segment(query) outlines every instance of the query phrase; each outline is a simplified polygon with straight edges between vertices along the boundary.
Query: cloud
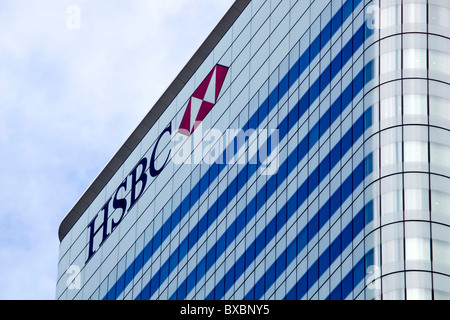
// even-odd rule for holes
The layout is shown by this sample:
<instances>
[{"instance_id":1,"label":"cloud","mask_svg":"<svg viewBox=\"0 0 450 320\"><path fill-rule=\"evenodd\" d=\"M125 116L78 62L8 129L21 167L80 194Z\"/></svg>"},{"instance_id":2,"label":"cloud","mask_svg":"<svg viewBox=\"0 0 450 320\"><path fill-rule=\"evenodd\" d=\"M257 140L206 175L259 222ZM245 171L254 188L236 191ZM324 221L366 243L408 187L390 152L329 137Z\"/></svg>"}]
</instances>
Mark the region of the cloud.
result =
<instances>
[{"instance_id":1,"label":"cloud","mask_svg":"<svg viewBox=\"0 0 450 320\"><path fill-rule=\"evenodd\" d=\"M59 223L153 105L234 1L179 0L175 1L143 0L51 1L2 0L0 15L0 164L2 168L0 186L0 299L54 299L58 258L58 245L57 232ZM80 29L70 30L67 26L67 20L70 16L66 8L75 4L80 10Z\"/></svg>"}]
</instances>

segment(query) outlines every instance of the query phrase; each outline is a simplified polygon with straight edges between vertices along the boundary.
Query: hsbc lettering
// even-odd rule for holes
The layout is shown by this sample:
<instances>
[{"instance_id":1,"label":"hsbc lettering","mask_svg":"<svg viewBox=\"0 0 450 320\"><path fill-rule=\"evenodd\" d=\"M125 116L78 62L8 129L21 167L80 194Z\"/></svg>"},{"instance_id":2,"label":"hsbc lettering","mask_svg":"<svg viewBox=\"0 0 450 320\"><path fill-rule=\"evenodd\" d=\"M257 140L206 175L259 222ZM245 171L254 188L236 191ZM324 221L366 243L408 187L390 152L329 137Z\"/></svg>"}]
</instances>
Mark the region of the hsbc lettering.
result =
<instances>
[{"instance_id":1,"label":"hsbc lettering","mask_svg":"<svg viewBox=\"0 0 450 320\"><path fill-rule=\"evenodd\" d=\"M150 178L155 178L163 171L170 159L170 148L163 164L157 167L155 160L160 140L167 134L170 139L172 135L172 124L170 124L162 131L157 139L151 154L150 160L144 156L106 202L100 210L87 226L89 236L88 253L87 262L91 259L96 252L109 236L117 227L126 215L133 207L142 195ZM221 65L216 65L207 76L195 91L190 99L178 132L188 135L192 134L197 126L199 125L216 103L229 68ZM128 197L123 196L122 194L128 194Z\"/></svg>"},{"instance_id":2,"label":"hsbc lettering","mask_svg":"<svg viewBox=\"0 0 450 320\"><path fill-rule=\"evenodd\" d=\"M155 161L159 143L163 136L167 134L170 137L172 133L171 122L161 133L157 139L152 152L150 159L143 157L126 178L119 186L88 225L89 233L88 257L86 263L90 260L98 249L105 241L108 237L117 227L125 216L133 207L142 195L147 185L148 179L157 177L164 169L170 159L170 149L163 164L157 167ZM126 193L130 191L128 200L120 195L122 192ZM114 210L119 210L113 217L109 214ZM95 239L98 244L94 247Z\"/></svg>"}]
</instances>

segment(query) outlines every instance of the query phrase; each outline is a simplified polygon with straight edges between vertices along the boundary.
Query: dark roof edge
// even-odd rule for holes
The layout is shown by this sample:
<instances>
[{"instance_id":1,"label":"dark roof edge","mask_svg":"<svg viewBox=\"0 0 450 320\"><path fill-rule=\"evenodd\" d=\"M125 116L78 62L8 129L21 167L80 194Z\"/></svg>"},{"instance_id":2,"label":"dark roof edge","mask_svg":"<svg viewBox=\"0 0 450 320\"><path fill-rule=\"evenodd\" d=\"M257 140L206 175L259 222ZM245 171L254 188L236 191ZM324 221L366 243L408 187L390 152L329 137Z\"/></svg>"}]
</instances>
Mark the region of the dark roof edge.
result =
<instances>
[{"instance_id":1,"label":"dark roof edge","mask_svg":"<svg viewBox=\"0 0 450 320\"><path fill-rule=\"evenodd\" d=\"M228 11L209 35L168 88L162 95L141 122L106 166L61 222L58 232L60 243L93 201L113 176L150 129L197 70L236 20L247 6L251 0L236 0Z\"/></svg>"}]
</instances>

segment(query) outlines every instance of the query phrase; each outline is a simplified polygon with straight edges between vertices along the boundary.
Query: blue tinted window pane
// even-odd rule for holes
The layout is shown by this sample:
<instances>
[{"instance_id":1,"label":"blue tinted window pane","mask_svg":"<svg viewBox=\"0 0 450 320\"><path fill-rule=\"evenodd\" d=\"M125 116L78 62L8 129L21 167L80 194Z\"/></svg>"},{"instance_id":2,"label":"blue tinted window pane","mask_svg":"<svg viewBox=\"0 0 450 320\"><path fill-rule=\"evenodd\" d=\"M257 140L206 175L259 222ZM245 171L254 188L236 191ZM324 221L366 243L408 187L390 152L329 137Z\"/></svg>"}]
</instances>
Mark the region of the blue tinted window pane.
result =
<instances>
[{"instance_id":1,"label":"blue tinted window pane","mask_svg":"<svg viewBox=\"0 0 450 320\"><path fill-rule=\"evenodd\" d=\"M350 273L346 276L344 278L342 282L342 298L344 299L352 292L353 288L353 274L352 272L348 272Z\"/></svg>"},{"instance_id":2,"label":"blue tinted window pane","mask_svg":"<svg viewBox=\"0 0 450 320\"><path fill-rule=\"evenodd\" d=\"M257 282L255 286L255 298L257 298L257 299L264 296L265 285L265 281L264 277L257 281Z\"/></svg>"},{"instance_id":3,"label":"blue tinted window pane","mask_svg":"<svg viewBox=\"0 0 450 320\"><path fill-rule=\"evenodd\" d=\"M364 267L364 259L361 259L355 266L353 270L353 283L354 281L353 287L354 287L363 280L365 276Z\"/></svg>"},{"instance_id":4,"label":"blue tinted window pane","mask_svg":"<svg viewBox=\"0 0 450 320\"><path fill-rule=\"evenodd\" d=\"M276 272L275 270L276 277L278 277L283 273L286 268L286 255L284 251L276 261Z\"/></svg>"},{"instance_id":5,"label":"blue tinted window pane","mask_svg":"<svg viewBox=\"0 0 450 320\"><path fill-rule=\"evenodd\" d=\"M373 221L373 202L371 201L365 206L364 211L365 217L365 223L366 225Z\"/></svg>"},{"instance_id":6,"label":"blue tinted window pane","mask_svg":"<svg viewBox=\"0 0 450 320\"><path fill-rule=\"evenodd\" d=\"M286 205L283 205L283 206L280 210L276 217L277 223L278 228L279 228L285 224L287 220L287 209ZM277 230L278 232L278 229Z\"/></svg>"},{"instance_id":7,"label":"blue tinted window pane","mask_svg":"<svg viewBox=\"0 0 450 320\"><path fill-rule=\"evenodd\" d=\"M336 57L332 60L331 65L331 78L333 78L339 73L342 68L342 56L341 52L339 52Z\"/></svg>"},{"instance_id":8,"label":"blue tinted window pane","mask_svg":"<svg viewBox=\"0 0 450 320\"><path fill-rule=\"evenodd\" d=\"M344 201L350 196L353 190L353 180L354 176L353 174L348 178L346 179L342 185L342 200L341 205L343 201Z\"/></svg>"},{"instance_id":9,"label":"blue tinted window pane","mask_svg":"<svg viewBox=\"0 0 450 320\"><path fill-rule=\"evenodd\" d=\"M259 117L260 121L261 121L267 117L268 111L268 100L266 99L260 106L258 110Z\"/></svg>"},{"instance_id":10,"label":"blue tinted window pane","mask_svg":"<svg viewBox=\"0 0 450 320\"><path fill-rule=\"evenodd\" d=\"M302 298L307 292L308 288L307 287L307 277L305 276L303 276L297 283L296 289L297 293L297 298L298 300Z\"/></svg>"},{"instance_id":11,"label":"blue tinted window pane","mask_svg":"<svg viewBox=\"0 0 450 320\"><path fill-rule=\"evenodd\" d=\"M331 156L330 159L331 163L331 167L333 167L340 161L341 155L341 141L339 141L333 148L331 152Z\"/></svg>"},{"instance_id":12,"label":"blue tinted window pane","mask_svg":"<svg viewBox=\"0 0 450 320\"><path fill-rule=\"evenodd\" d=\"M318 80L311 85L310 90L310 104L311 104L319 97L320 91L320 81Z\"/></svg>"},{"instance_id":13,"label":"blue tinted window pane","mask_svg":"<svg viewBox=\"0 0 450 320\"><path fill-rule=\"evenodd\" d=\"M327 269L328 269L330 265L330 261L329 248L328 248L320 255L319 260L319 269L320 275L324 274Z\"/></svg>"},{"instance_id":14,"label":"blue tinted window pane","mask_svg":"<svg viewBox=\"0 0 450 320\"><path fill-rule=\"evenodd\" d=\"M329 65L323 72L321 76L320 77L321 91L323 91L330 82L331 80L331 69Z\"/></svg>"},{"instance_id":15,"label":"blue tinted window pane","mask_svg":"<svg viewBox=\"0 0 450 320\"><path fill-rule=\"evenodd\" d=\"M331 123L332 123L340 116L341 112L341 100L339 97L332 105L330 109L331 111Z\"/></svg>"},{"instance_id":16,"label":"blue tinted window pane","mask_svg":"<svg viewBox=\"0 0 450 320\"><path fill-rule=\"evenodd\" d=\"M300 61L297 61L290 70L289 73L289 87L293 85L293 84L299 77L299 75Z\"/></svg>"},{"instance_id":17,"label":"blue tinted window pane","mask_svg":"<svg viewBox=\"0 0 450 320\"><path fill-rule=\"evenodd\" d=\"M225 294L225 290L224 283L223 281L219 281L219 282L216 287L214 291L215 294L219 297L223 297Z\"/></svg>"},{"instance_id":18,"label":"blue tinted window pane","mask_svg":"<svg viewBox=\"0 0 450 320\"><path fill-rule=\"evenodd\" d=\"M298 163L298 158L297 160L298 153L294 151L294 152L291 153L288 158L288 172L292 172L294 170Z\"/></svg>"},{"instance_id":19,"label":"blue tinted window pane","mask_svg":"<svg viewBox=\"0 0 450 320\"><path fill-rule=\"evenodd\" d=\"M352 86L349 86L343 91L342 96L342 109L344 109L352 103L353 97Z\"/></svg>"},{"instance_id":20,"label":"blue tinted window pane","mask_svg":"<svg viewBox=\"0 0 450 320\"><path fill-rule=\"evenodd\" d=\"M353 224L353 236L354 238L363 230L365 225L364 222L364 209L363 209L354 217Z\"/></svg>"},{"instance_id":21,"label":"blue tinted window pane","mask_svg":"<svg viewBox=\"0 0 450 320\"><path fill-rule=\"evenodd\" d=\"M352 58L353 52L353 45L352 41L349 41L344 47L342 51L342 63L345 64Z\"/></svg>"},{"instance_id":22,"label":"blue tinted window pane","mask_svg":"<svg viewBox=\"0 0 450 320\"><path fill-rule=\"evenodd\" d=\"M310 62L309 59L309 50L306 50L302 55L300 59L300 74L306 70L307 70L308 67Z\"/></svg>"},{"instance_id":23,"label":"blue tinted window pane","mask_svg":"<svg viewBox=\"0 0 450 320\"><path fill-rule=\"evenodd\" d=\"M325 45L331 38L331 30L332 30L331 26L331 22L329 22L323 29L321 33L321 42L322 46L326 46Z\"/></svg>"},{"instance_id":24,"label":"blue tinted window pane","mask_svg":"<svg viewBox=\"0 0 450 320\"><path fill-rule=\"evenodd\" d=\"M353 144L352 133L352 131L350 130L343 136L342 141L342 154L344 154L350 150Z\"/></svg>"},{"instance_id":25,"label":"blue tinted window pane","mask_svg":"<svg viewBox=\"0 0 450 320\"><path fill-rule=\"evenodd\" d=\"M320 177L320 181L324 181L322 180L327 176L330 171L330 155L327 155L322 161L320 164L319 169Z\"/></svg>"},{"instance_id":26,"label":"blue tinted window pane","mask_svg":"<svg viewBox=\"0 0 450 320\"><path fill-rule=\"evenodd\" d=\"M364 85L364 72L362 69L362 71L358 73L355 77L353 81L353 96L355 96L363 89Z\"/></svg>"},{"instance_id":27,"label":"blue tinted window pane","mask_svg":"<svg viewBox=\"0 0 450 320\"><path fill-rule=\"evenodd\" d=\"M372 116L372 107L371 107L367 109L364 114L364 130L365 130L371 127L373 123Z\"/></svg>"},{"instance_id":28,"label":"blue tinted window pane","mask_svg":"<svg viewBox=\"0 0 450 320\"><path fill-rule=\"evenodd\" d=\"M341 236L339 235L332 243L330 247L331 247L330 255L331 257L331 261L335 261L338 258L342 251L341 248Z\"/></svg>"},{"instance_id":29,"label":"blue tinted window pane","mask_svg":"<svg viewBox=\"0 0 450 320\"><path fill-rule=\"evenodd\" d=\"M288 74L284 76L280 82L279 87L279 96L281 97L285 95L289 88L289 74Z\"/></svg>"},{"instance_id":30,"label":"blue tinted window pane","mask_svg":"<svg viewBox=\"0 0 450 320\"><path fill-rule=\"evenodd\" d=\"M265 232L262 232L256 239L256 251L258 252L262 252L266 245L265 234Z\"/></svg>"},{"instance_id":31,"label":"blue tinted window pane","mask_svg":"<svg viewBox=\"0 0 450 320\"><path fill-rule=\"evenodd\" d=\"M364 42L364 28L360 27L354 35L353 38L353 46L355 49L361 46Z\"/></svg>"},{"instance_id":32,"label":"blue tinted window pane","mask_svg":"<svg viewBox=\"0 0 450 320\"><path fill-rule=\"evenodd\" d=\"M270 93L269 98L269 110L270 110L277 104L279 100L278 91L278 86ZM256 129L256 127L253 127L253 129Z\"/></svg>"},{"instance_id":33,"label":"blue tinted window pane","mask_svg":"<svg viewBox=\"0 0 450 320\"><path fill-rule=\"evenodd\" d=\"M307 236L307 230L305 227L300 233L297 238L297 253L304 249L306 247L308 239Z\"/></svg>"},{"instance_id":34,"label":"blue tinted window pane","mask_svg":"<svg viewBox=\"0 0 450 320\"><path fill-rule=\"evenodd\" d=\"M329 219L330 215L330 203L328 200L321 208L319 211L319 228L323 227Z\"/></svg>"},{"instance_id":35,"label":"blue tinted window pane","mask_svg":"<svg viewBox=\"0 0 450 320\"><path fill-rule=\"evenodd\" d=\"M310 50L310 63L320 52L321 46L320 41L320 37L318 37L311 43Z\"/></svg>"},{"instance_id":36,"label":"blue tinted window pane","mask_svg":"<svg viewBox=\"0 0 450 320\"><path fill-rule=\"evenodd\" d=\"M331 118L331 109L328 109L323 115L320 120L320 136L322 136L329 128L331 124L330 122Z\"/></svg>"},{"instance_id":37,"label":"blue tinted window pane","mask_svg":"<svg viewBox=\"0 0 450 320\"><path fill-rule=\"evenodd\" d=\"M296 286L294 286L288 293L286 296L286 300L295 300L297 299L296 294Z\"/></svg>"},{"instance_id":38,"label":"blue tinted window pane","mask_svg":"<svg viewBox=\"0 0 450 320\"><path fill-rule=\"evenodd\" d=\"M234 267L235 266L231 267L229 271L226 273L225 278L225 287L227 288L231 288L233 285L235 281L235 271Z\"/></svg>"},{"instance_id":39,"label":"blue tinted window pane","mask_svg":"<svg viewBox=\"0 0 450 320\"><path fill-rule=\"evenodd\" d=\"M333 300L340 300L342 299L341 290L341 283L339 283L339 284L332 292L330 296L330 299Z\"/></svg>"},{"instance_id":40,"label":"blue tinted window pane","mask_svg":"<svg viewBox=\"0 0 450 320\"><path fill-rule=\"evenodd\" d=\"M309 133L309 146L311 146L311 147L318 141L319 137L319 124L315 124Z\"/></svg>"},{"instance_id":41,"label":"blue tinted window pane","mask_svg":"<svg viewBox=\"0 0 450 320\"><path fill-rule=\"evenodd\" d=\"M332 214L338 210L341 205L341 193L339 188L338 192L335 192L331 197L330 202L330 210L331 214Z\"/></svg>"},{"instance_id":42,"label":"blue tinted window pane","mask_svg":"<svg viewBox=\"0 0 450 320\"><path fill-rule=\"evenodd\" d=\"M265 291L267 291L271 285L275 280L275 272L267 272L265 275Z\"/></svg>"},{"instance_id":43,"label":"blue tinted window pane","mask_svg":"<svg viewBox=\"0 0 450 320\"><path fill-rule=\"evenodd\" d=\"M343 8L343 14L344 20L351 16L353 7L353 0L348 0L344 3Z\"/></svg>"},{"instance_id":44,"label":"blue tinted window pane","mask_svg":"<svg viewBox=\"0 0 450 320\"><path fill-rule=\"evenodd\" d=\"M318 275L319 269L318 271L319 264L318 266L317 260L309 269L307 273L308 275L308 286L311 287L318 279Z\"/></svg>"},{"instance_id":45,"label":"blue tinted window pane","mask_svg":"<svg viewBox=\"0 0 450 320\"><path fill-rule=\"evenodd\" d=\"M299 111L299 107L298 102L292 109L289 113L288 120L289 126L289 130L292 129L297 122L299 117L298 113Z\"/></svg>"},{"instance_id":46,"label":"blue tinted window pane","mask_svg":"<svg viewBox=\"0 0 450 320\"><path fill-rule=\"evenodd\" d=\"M344 249L349 245L351 244L352 240L352 225L351 223L347 226L346 226L342 233L342 248Z\"/></svg>"},{"instance_id":47,"label":"blue tinted window pane","mask_svg":"<svg viewBox=\"0 0 450 320\"><path fill-rule=\"evenodd\" d=\"M255 208L255 204L253 201L249 204L249 208L250 212L255 212L264 206L264 205L267 200L267 192L266 185L264 185L257 194L257 203Z\"/></svg>"},{"instance_id":48,"label":"blue tinted window pane","mask_svg":"<svg viewBox=\"0 0 450 320\"><path fill-rule=\"evenodd\" d=\"M318 223L319 223L318 219L318 215L317 214L309 221L308 226L308 241L312 241L311 240L318 232Z\"/></svg>"},{"instance_id":49,"label":"blue tinted window pane","mask_svg":"<svg viewBox=\"0 0 450 320\"><path fill-rule=\"evenodd\" d=\"M270 197L276 191L277 185L277 179L276 175L274 175L270 177L267 182L267 195Z\"/></svg>"},{"instance_id":50,"label":"blue tinted window pane","mask_svg":"<svg viewBox=\"0 0 450 320\"><path fill-rule=\"evenodd\" d=\"M288 246L287 251L287 258L286 258L288 266L294 259L295 259L297 254L296 245L296 241L294 241Z\"/></svg>"},{"instance_id":51,"label":"blue tinted window pane","mask_svg":"<svg viewBox=\"0 0 450 320\"><path fill-rule=\"evenodd\" d=\"M342 10L340 9L335 15L332 19L332 33L335 34L338 30L342 24Z\"/></svg>"},{"instance_id":52,"label":"blue tinted window pane","mask_svg":"<svg viewBox=\"0 0 450 320\"><path fill-rule=\"evenodd\" d=\"M298 191L298 202L299 206L307 199L308 195L308 185L305 181L300 187Z\"/></svg>"},{"instance_id":53,"label":"blue tinted window pane","mask_svg":"<svg viewBox=\"0 0 450 320\"><path fill-rule=\"evenodd\" d=\"M309 191L311 192L316 188L317 188L319 182L319 178L318 171L316 168L310 175L308 179L309 185Z\"/></svg>"},{"instance_id":54,"label":"blue tinted window pane","mask_svg":"<svg viewBox=\"0 0 450 320\"><path fill-rule=\"evenodd\" d=\"M188 238L187 238L181 242L179 248L180 257L184 257L187 253L188 249Z\"/></svg>"}]
</instances>

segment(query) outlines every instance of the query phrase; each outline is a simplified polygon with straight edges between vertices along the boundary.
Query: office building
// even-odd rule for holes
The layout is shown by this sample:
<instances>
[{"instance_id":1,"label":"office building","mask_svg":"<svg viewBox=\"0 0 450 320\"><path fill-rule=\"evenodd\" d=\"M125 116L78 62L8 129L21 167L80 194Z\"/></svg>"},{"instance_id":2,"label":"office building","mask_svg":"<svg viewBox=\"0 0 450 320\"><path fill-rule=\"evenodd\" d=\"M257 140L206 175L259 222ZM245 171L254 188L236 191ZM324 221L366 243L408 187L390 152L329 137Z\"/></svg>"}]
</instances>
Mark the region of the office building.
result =
<instances>
[{"instance_id":1,"label":"office building","mask_svg":"<svg viewBox=\"0 0 450 320\"><path fill-rule=\"evenodd\" d=\"M450 292L450 1L439 0L237 0L172 84L62 222L59 232L61 242L57 290L57 299L278 299L449 299Z\"/></svg>"}]
</instances>

